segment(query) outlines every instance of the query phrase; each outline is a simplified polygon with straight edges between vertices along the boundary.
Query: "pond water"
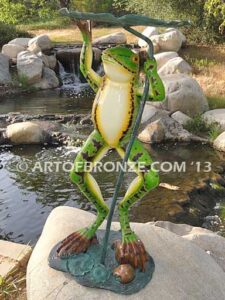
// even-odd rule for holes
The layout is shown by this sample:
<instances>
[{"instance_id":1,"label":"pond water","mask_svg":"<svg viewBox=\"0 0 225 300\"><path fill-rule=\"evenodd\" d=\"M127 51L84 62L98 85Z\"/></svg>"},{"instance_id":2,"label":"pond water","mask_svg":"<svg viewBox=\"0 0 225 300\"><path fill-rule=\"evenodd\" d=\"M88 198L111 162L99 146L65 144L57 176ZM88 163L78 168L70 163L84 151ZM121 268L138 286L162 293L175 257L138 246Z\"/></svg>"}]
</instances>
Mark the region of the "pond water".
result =
<instances>
[{"instance_id":1,"label":"pond water","mask_svg":"<svg viewBox=\"0 0 225 300\"><path fill-rule=\"evenodd\" d=\"M21 146L17 147L0 147L0 234L3 238L18 242L34 244L40 235L44 224L51 210L60 205L67 205L95 212L95 210L78 191L76 187L71 183L67 171L79 148L63 147ZM160 177L162 182L181 187L176 191L160 187L151 192L131 209L131 221L144 222L155 220L170 220L175 222L186 223L201 226L204 222L204 216L221 213L225 204L225 193L223 189L218 191L212 188L216 174L224 172L224 160L220 153L216 152L208 146L199 144L183 145L174 143L150 146L146 145L154 160L161 163ZM89 113L91 105L91 97L76 99L63 95L59 92L48 93L40 93L8 99L1 102L1 113L17 112L34 114L57 113L71 113L76 112ZM118 172L102 172L94 175L102 190L105 201L110 205L115 183ZM120 200L134 176L133 172L125 175L124 184L120 194ZM81 127L74 128L80 137L84 140L92 129L83 131ZM104 160L109 161L114 161L120 158L112 151ZM220 223L214 229L223 231L224 224ZM45 162L51 162L51 170L45 167ZM62 168L64 162L68 162L68 167ZM162 162L169 162L172 164L163 166ZM117 212L113 219L118 220ZM172 165L172 170L167 169Z\"/></svg>"},{"instance_id":2,"label":"pond water","mask_svg":"<svg viewBox=\"0 0 225 300\"><path fill-rule=\"evenodd\" d=\"M13 112L19 113L42 114L46 114L50 113L55 114L59 113L62 114L66 114L73 113L79 111L79 113L85 113L89 111L91 107L93 97L92 93L88 91L91 94L87 95L85 91L81 89L77 95L72 97L67 97L67 89L63 90L59 89L59 90L38 92L34 94L27 94L16 96L10 98L0 99L0 114L5 114Z\"/></svg>"}]
</instances>

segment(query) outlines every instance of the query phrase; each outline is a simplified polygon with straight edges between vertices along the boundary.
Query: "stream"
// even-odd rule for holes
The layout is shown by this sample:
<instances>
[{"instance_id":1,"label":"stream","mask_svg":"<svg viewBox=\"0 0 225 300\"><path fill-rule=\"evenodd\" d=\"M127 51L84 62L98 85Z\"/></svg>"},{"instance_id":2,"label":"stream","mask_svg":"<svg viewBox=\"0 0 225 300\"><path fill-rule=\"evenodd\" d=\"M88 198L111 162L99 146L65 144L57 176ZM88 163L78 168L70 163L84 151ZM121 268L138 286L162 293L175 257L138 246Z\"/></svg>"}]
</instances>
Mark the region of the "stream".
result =
<instances>
[{"instance_id":1,"label":"stream","mask_svg":"<svg viewBox=\"0 0 225 300\"><path fill-rule=\"evenodd\" d=\"M35 244L40 235L47 217L56 206L65 205L80 208L88 211L97 212L70 181L69 176L69 171L63 168L63 162L71 165L80 147L70 147L20 146L14 147L0 146L0 232L1 238L17 242ZM130 211L130 219L134 222L146 222L160 220L167 220L180 223L186 223L196 226L203 226L219 232L224 235L225 199L225 186L224 182L225 166L224 156L207 145L195 144L175 144L145 145L154 160L160 164L160 182L178 187L180 190L175 190L159 187L151 192L140 201L134 205ZM79 90L76 84L77 78L68 78L64 72L64 84L62 88L54 91L38 92L34 94L23 95L1 100L1 114L15 113L42 114L53 114L90 113L93 97L86 84L82 84ZM118 171L96 173L94 175L100 186L106 203L110 206ZM85 140L91 131L92 127L83 129L82 126L68 125L80 139ZM125 177L119 200L120 202L134 176L133 172L128 172ZM102 161L116 161L121 159L112 151ZM44 162L50 162L52 170L43 168ZM114 216L114 220L119 220L117 211Z\"/></svg>"}]
</instances>

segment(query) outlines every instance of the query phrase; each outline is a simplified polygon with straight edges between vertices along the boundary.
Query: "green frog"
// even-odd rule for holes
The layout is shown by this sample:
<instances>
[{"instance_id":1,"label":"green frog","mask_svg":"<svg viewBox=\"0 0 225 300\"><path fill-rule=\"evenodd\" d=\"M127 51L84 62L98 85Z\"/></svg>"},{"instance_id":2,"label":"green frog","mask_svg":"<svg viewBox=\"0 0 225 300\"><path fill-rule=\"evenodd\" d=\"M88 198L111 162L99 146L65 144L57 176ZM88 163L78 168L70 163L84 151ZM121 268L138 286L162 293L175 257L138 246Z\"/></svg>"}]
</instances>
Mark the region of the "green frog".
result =
<instances>
[{"instance_id":1,"label":"green frog","mask_svg":"<svg viewBox=\"0 0 225 300\"><path fill-rule=\"evenodd\" d=\"M58 249L57 252L60 257L64 257L76 253L85 252L91 244L97 242L96 231L108 215L109 209L104 200L98 184L94 178L90 173L92 169L86 170L87 163L93 167L105 156L110 149L115 149L122 159L124 156L137 115L143 90L140 85L140 78L139 55L126 47L118 46L104 50L102 54L102 59L105 75L102 77L95 72L92 68L93 53L92 50L91 35L87 21L77 21L77 24L82 34L83 40L83 46L80 59L80 68L87 81L96 94L92 110L92 117L95 128L76 157L73 168L70 175L72 181L95 207L97 211L96 221L87 228L83 228L73 233L63 240ZM129 221L129 208L151 190L159 185L159 180L158 173L151 168L152 160L148 152L139 140L135 139L129 158L129 162L135 170L137 176L130 185L122 201L118 204L119 216L121 227L122 241L115 243L115 254L119 263L124 264L129 264L144 271L148 256L143 243L131 229ZM162 101L165 97L165 92L163 84L157 72L157 65L154 58L148 58L144 65L144 71L148 77L150 82L149 101ZM137 166L141 164L141 171Z\"/></svg>"}]
</instances>

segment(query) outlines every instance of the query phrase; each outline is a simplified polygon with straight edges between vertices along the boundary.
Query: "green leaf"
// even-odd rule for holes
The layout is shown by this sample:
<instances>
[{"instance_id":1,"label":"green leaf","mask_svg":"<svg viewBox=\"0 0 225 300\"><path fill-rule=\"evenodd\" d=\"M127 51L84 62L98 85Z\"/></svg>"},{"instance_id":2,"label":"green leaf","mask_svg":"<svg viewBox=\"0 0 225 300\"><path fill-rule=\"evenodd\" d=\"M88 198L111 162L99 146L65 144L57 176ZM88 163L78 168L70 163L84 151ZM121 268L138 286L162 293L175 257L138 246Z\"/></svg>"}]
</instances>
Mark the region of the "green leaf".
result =
<instances>
[{"instance_id":1,"label":"green leaf","mask_svg":"<svg viewBox=\"0 0 225 300\"><path fill-rule=\"evenodd\" d=\"M0 274L0 285L1 287L4 283L4 279Z\"/></svg>"}]
</instances>

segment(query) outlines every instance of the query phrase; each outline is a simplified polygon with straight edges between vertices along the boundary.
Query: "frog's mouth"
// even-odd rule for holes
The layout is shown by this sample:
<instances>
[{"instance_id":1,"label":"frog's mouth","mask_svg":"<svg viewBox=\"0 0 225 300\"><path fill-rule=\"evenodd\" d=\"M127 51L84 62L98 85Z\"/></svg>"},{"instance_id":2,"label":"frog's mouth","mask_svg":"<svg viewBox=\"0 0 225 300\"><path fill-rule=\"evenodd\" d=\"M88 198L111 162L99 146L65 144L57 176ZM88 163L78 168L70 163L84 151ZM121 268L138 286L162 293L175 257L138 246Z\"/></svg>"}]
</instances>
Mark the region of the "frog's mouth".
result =
<instances>
[{"instance_id":1,"label":"frog's mouth","mask_svg":"<svg viewBox=\"0 0 225 300\"><path fill-rule=\"evenodd\" d=\"M107 51L106 49L102 54L102 59L104 64L104 62L108 63L121 66L128 71L135 74L136 72L125 66L113 56L108 52Z\"/></svg>"},{"instance_id":2,"label":"frog's mouth","mask_svg":"<svg viewBox=\"0 0 225 300\"><path fill-rule=\"evenodd\" d=\"M102 53L102 58L104 63L105 62L115 64L117 63L121 65L114 57L105 51Z\"/></svg>"}]
</instances>

